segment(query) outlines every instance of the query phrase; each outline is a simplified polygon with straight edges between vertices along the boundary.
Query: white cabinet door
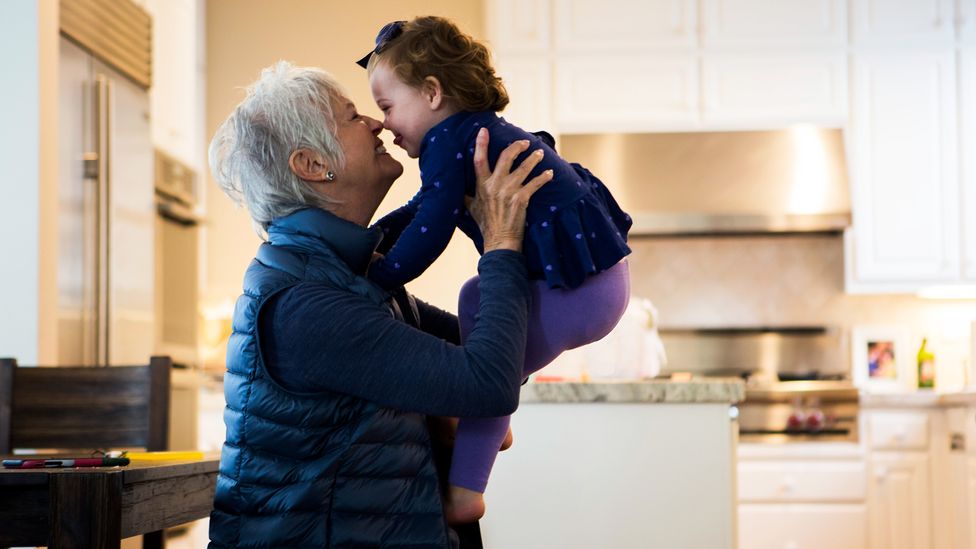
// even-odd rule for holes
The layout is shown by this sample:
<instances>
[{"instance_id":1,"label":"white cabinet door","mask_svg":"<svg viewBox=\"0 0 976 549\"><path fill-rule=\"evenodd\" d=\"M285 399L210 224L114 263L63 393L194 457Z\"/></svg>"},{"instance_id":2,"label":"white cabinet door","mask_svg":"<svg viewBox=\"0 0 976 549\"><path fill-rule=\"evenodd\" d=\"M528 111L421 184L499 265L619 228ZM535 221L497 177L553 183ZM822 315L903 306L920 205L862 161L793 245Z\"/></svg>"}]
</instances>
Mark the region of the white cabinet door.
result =
<instances>
[{"instance_id":1,"label":"white cabinet door","mask_svg":"<svg viewBox=\"0 0 976 549\"><path fill-rule=\"evenodd\" d=\"M201 92L197 70L198 48L202 48L197 31L196 6L195 0L148 0L146 6L153 18L153 85L150 91L153 144L185 163L199 169L197 163L201 149L205 146L196 132L202 112L198 112L198 96Z\"/></svg>"},{"instance_id":2,"label":"white cabinet door","mask_svg":"<svg viewBox=\"0 0 976 549\"><path fill-rule=\"evenodd\" d=\"M525 53L547 53L550 47L551 8L549 0L531 0L527 1L505 0L491 0L486 3L486 24L491 48L494 53L504 52Z\"/></svg>"},{"instance_id":3,"label":"white cabinet door","mask_svg":"<svg viewBox=\"0 0 976 549\"><path fill-rule=\"evenodd\" d=\"M959 275L959 239L955 99L955 66L953 53L904 52L897 54L860 54L853 58L853 72L850 158L852 179L855 253L854 278L859 283L896 282L919 286L936 281L956 280Z\"/></svg>"},{"instance_id":4,"label":"white cabinet door","mask_svg":"<svg viewBox=\"0 0 976 549\"><path fill-rule=\"evenodd\" d=\"M909 43L917 43L950 44L954 37L955 0L852 0L852 38L855 45L884 44L895 45Z\"/></svg>"},{"instance_id":5,"label":"white cabinet door","mask_svg":"<svg viewBox=\"0 0 976 549\"><path fill-rule=\"evenodd\" d=\"M498 74L502 78L510 98L510 104L502 114L507 119L518 126L531 131L544 130L555 133L552 127L551 100L551 70L547 57L515 55L497 59L495 66Z\"/></svg>"},{"instance_id":6,"label":"white cabinet door","mask_svg":"<svg viewBox=\"0 0 976 549\"><path fill-rule=\"evenodd\" d=\"M652 56L637 54L620 54L608 57L595 55L561 56L556 61L555 92L557 128L561 133L619 131L651 131L693 127L699 123L699 92L698 65L694 55L666 54Z\"/></svg>"},{"instance_id":7,"label":"white cabinet door","mask_svg":"<svg viewBox=\"0 0 976 549\"><path fill-rule=\"evenodd\" d=\"M745 54L713 54L703 57L702 86L704 98L703 122L706 126L737 125L753 129L759 126L780 127L787 124L807 122L830 125L843 125L847 118L847 59L843 51L835 54L805 53Z\"/></svg>"},{"instance_id":8,"label":"white cabinet door","mask_svg":"<svg viewBox=\"0 0 976 549\"><path fill-rule=\"evenodd\" d=\"M739 504L739 548L746 549L862 549L866 546L867 511L864 504Z\"/></svg>"},{"instance_id":9,"label":"white cabinet door","mask_svg":"<svg viewBox=\"0 0 976 549\"><path fill-rule=\"evenodd\" d=\"M962 215L963 269L964 277L970 282L976 282L976 48L964 48L959 51L959 71L960 83L959 87L960 153Z\"/></svg>"},{"instance_id":10,"label":"white cabinet door","mask_svg":"<svg viewBox=\"0 0 976 549\"><path fill-rule=\"evenodd\" d=\"M555 0L554 10L555 24L555 40L557 51L562 52L622 51L652 48L691 48L697 44L697 0Z\"/></svg>"},{"instance_id":11,"label":"white cabinet door","mask_svg":"<svg viewBox=\"0 0 976 549\"><path fill-rule=\"evenodd\" d=\"M870 459L871 474L868 505L869 513L869 537L871 549L925 549L931 547L930 487L929 472L929 456L924 453L891 453L875 452Z\"/></svg>"},{"instance_id":12,"label":"white cabinet door","mask_svg":"<svg viewBox=\"0 0 976 549\"><path fill-rule=\"evenodd\" d=\"M965 44L976 44L976 0L957 0L956 7L957 8L955 21L958 40Z\"/></svg>"},{"instance_id":13,"label":"white cabinet door","mask_svg":"<svg viewBox=\"0 0 976 549\"><path fill-rule=\"evenodd\" d=\"M863 502L866 497L866 468L864 460L819 460L815 461L777 460L740 460L737 467L739 502L787 503L792 502Z\"/></svg>"},{"instance_id":14,"label":"white cabinet door","mask_svg":"<svg viewBox=\"0 0 976 549\"><path fill-rule=\"evenodd\" d=\"M703 44L708 47L753 46L771 45L776 47L801 46L835 46L841 48L845 47L847 36L847 13L845 0L703 0L702 13L702 32Z\"/></svg>"},{"instance_id":15,"label":"white cabinet door","mask_svg":"<svg viewBox=\"0 0 976 549\"><path fill-rule=\"evenodd\" d=\"M967 512L968 518L967 522L968 528L968 536L971 546L976 545L976 457L968 457L968 468L967 483L968 501Z\"/></svg>"}]
</instances>

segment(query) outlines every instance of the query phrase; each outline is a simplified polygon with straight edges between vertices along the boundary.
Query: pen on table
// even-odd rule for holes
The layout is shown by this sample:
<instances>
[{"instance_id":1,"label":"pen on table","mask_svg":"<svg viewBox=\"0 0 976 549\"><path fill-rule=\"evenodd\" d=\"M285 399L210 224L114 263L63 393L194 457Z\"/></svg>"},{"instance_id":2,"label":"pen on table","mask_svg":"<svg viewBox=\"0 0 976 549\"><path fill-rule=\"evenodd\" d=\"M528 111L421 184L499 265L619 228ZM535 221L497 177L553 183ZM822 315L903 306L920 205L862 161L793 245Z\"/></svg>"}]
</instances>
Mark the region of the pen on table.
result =
<instances>
[{"instance_id":1,"label":"pen on table","mask_svg":"<svg viewBox=\"0 0 976 549\"><path fill-rule=\"evenodd\" d=\"M38 459L3 460L3 466L9 468L52 468L85 467L122 466L129 464L129 459L122 457L98 457L94 458L70 458L54 459L50 458Z\"/></svg>"}]
</instances>

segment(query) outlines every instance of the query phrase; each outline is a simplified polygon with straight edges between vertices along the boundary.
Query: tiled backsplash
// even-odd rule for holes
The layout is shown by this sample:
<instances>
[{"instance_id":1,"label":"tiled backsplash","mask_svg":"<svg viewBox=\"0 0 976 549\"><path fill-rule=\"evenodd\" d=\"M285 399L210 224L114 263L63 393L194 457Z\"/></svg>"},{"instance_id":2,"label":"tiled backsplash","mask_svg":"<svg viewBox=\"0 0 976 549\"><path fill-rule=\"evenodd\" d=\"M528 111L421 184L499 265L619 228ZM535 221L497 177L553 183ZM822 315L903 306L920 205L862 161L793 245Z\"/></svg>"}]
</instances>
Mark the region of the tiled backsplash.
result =
<instances>
[{"instance_id":1,"label":"tiled backsplash","mask_svg":"<svg viewBox=\"0 0 976 549\"><path fill-rule=\"evenodd\" d=\"M632 238L630 244L633 250L630 259L633 295L650 299L659 310L660 325L667 327L688 327L816 325L836 326L848 333L855 325L901 325L910 329L913 354L923 337L927 337L941 364L957 368L968 358L970 324L976 317L976 304L972 301L933 301L905 295L849 295L844 293L844 248L842 237L827 235L771 236L678 237Z\"/></svg>"}]
</instances>

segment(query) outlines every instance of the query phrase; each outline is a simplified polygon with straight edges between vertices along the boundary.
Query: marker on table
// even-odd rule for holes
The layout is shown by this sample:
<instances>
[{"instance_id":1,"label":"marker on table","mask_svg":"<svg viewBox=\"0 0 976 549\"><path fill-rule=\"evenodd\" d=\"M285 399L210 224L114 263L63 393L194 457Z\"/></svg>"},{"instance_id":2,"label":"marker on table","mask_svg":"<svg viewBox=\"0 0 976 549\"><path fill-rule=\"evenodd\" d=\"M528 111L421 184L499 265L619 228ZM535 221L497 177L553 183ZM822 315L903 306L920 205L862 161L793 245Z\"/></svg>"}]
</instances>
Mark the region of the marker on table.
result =
<instances>
[{"instance_id":1,"label":"marker on table","mask_svg":"<svg viewBox=\"0 0 976 549\"><path fill-rule=\"evenodd\" d=\"M64 458L56 459L52 458L34 459L15 459L3 460L2 465L6 468L19 468L23 469L32 468L59 468L82 467L99 467L122 466L128 465L130 461L128 458L108 457L97 457L93 458Z\"/></svg>"}]
</instances>

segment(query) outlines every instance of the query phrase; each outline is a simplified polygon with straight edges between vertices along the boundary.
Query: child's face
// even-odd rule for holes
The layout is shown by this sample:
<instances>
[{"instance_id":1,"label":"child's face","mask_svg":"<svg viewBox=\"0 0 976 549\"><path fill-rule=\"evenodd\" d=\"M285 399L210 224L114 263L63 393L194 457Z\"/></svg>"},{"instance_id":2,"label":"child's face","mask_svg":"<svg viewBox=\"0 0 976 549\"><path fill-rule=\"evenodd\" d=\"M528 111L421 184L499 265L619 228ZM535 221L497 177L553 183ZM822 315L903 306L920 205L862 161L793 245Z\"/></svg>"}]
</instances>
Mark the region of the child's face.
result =
<instances>
[{"instance_id":1,"label":"child's face","mask_svg":"<svg viewBox=\"0 0 976 549\"><path fill-rule=\"evenodd\" d=\"M426 133L444 118L443 113L437 111L437 104L433 103L431 96L422 89L413 87L401 81L387 64L379 63L374 68L370 76L370 85L374 100L384 115L383 123L385 128L391 131L395 137L393 143L404 149L411 158L419 157L420 146Z\"/></svg>"}]
</instances>

